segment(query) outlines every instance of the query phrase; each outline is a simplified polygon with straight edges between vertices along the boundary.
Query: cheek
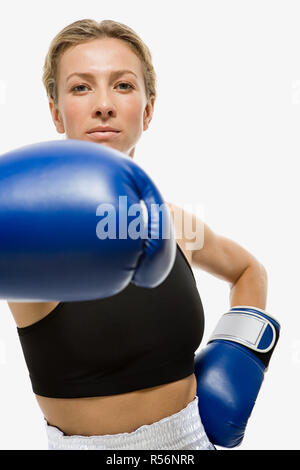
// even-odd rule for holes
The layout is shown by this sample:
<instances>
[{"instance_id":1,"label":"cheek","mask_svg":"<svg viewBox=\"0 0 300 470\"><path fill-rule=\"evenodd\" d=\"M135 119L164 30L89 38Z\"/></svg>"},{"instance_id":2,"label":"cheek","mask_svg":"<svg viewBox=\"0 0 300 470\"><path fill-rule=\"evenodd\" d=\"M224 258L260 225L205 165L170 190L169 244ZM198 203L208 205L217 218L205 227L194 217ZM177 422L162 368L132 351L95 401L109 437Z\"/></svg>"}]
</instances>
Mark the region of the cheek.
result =
<instances>
[{"instance_id":1,"label":"cheek","mask_svg":"<svg viewBox=\"0 0 300 470\"><path fill-rule=\"evenodd\" d=\"M140 98L132 98L127 101L123 107L123 115L132 125L141 127L143 120L143 116L144 104Z\"/></svg>"},{"instance_id":2,"label":"cheek","mask_svg":"<svg viewBox=\"0 0 300 470\"><path fill-rule=\"evenodd\" d=\"M72 124L76 124L77 121L80 121L80 117L84 114L84 110L86 106L83 106L83 101L78 100L78 101L70 99L65 99L63 105L65 119L66 119L67 123Z\"/></svg>"}]
</instances>

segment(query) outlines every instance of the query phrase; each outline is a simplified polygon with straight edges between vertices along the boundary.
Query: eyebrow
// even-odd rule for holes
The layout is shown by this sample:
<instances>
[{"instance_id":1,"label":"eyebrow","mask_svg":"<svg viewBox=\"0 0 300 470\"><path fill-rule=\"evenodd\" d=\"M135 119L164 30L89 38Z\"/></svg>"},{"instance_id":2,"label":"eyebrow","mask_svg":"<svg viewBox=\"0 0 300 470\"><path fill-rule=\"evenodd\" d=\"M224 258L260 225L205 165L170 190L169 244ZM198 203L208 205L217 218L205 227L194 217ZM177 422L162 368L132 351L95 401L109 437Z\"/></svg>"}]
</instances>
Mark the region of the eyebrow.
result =
<instances>
[{"instance_id":1,"label":"eyebrow","mask_svg":"<svg viewBox=\"0 0 300 470\"><path fill-rule=\"evenodd\" d=\"M71 77L75 75L84 78L88 78L93 79L95 78L94 74L90 73L86 73L82 72L83 73L78 72L74 72L69 75L66 80L68 81ZM117 70L111 72L111 76L114 78L116 78L126 73L128 73L133 74L137 79L137 75L133 72L130 70Z\"/></svg>"}]
</instances>

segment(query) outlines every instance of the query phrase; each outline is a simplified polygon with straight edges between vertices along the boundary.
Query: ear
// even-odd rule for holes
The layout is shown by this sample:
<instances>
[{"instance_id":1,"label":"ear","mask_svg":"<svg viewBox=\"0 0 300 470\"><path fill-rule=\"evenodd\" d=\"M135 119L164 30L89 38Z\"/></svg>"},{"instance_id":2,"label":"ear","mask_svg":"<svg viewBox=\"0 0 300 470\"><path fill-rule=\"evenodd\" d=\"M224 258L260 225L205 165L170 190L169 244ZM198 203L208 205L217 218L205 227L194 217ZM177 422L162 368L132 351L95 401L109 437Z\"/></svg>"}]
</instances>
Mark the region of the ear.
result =
<instances>
[{"instance_id":1,"label":"ear","mask_svg":"<svg viewBox=\"0 0 300 470\"><path fill-rule=\"evenodd\" d=\"M53 99L50 99L49 102L49 106L52 118L53 121L56 128L57 132L62 134L65 133L64 125L61 116L60 112L57 106L57 105L54 104Z\"/></svg>"},{"instance_id":2,"label":"ear","mask_svg":"<svg viewBox=\"0 0 300 470\"><path fill-rule=\"evenodd\" d=\"M143 126L143 130L147 130L152 119L153 114L154 110L155 98L153 95L151 95L148 101L144 111Z\"/></svg>"}]
</instances>

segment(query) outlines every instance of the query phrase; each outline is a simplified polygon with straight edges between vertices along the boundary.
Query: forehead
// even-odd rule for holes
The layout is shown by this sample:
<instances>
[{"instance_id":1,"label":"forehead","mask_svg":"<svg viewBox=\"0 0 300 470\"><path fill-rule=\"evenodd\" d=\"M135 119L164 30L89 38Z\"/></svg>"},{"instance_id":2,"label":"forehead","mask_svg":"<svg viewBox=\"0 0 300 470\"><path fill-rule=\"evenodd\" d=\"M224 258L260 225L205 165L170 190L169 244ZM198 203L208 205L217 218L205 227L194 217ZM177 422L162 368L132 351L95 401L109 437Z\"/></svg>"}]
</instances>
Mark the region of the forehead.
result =
<instances>
[{"instance_id":1,"label":"forehead","mask_svg":"<svg viewBox=\"0 0 300 470\"><path fill-rule=\"evenodd\" d=\"M59 64L59 75L63 80L67 75L80 69L81 72L106 73L118 69L129 69L141 77L143 73L141 60L137 56L124 41L114 38L105 38L101 39L97 39L82 43L67 49L60 59Z\"/></svg>"}]
</instances>

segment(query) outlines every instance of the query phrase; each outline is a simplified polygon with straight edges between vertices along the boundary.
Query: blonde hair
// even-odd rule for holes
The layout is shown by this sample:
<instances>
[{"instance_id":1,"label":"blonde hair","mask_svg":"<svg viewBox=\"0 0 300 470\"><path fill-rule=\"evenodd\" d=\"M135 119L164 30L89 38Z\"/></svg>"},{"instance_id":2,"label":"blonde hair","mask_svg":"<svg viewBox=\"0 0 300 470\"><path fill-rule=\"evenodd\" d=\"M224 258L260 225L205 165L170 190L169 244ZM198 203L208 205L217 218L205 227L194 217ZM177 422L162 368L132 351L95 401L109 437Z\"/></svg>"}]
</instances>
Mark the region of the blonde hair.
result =
<instances>
[{"instance_id":1,"label":"blonde hair","mask_svg":"<svg viewBox=\"0 0 300 470\"><path fill-rule=\"evenodd\" d=\"M156 86L156 74L152 62L152 57L149 49L133 29L124 24L110 20L104 20L98 23L94 20L88 19L84 19L76 21L62 29L52 40L44 63L42 80L46 90L48 98L52 98L55 105L58 101L57 73L59 61L64 52L69 48L76 45L90 40L108 37L109 38L116 38L125 41L131 49L140 59L142 63L147 100L152 96L156 97L157 93Z\"/></svg>"}]
</instances>

